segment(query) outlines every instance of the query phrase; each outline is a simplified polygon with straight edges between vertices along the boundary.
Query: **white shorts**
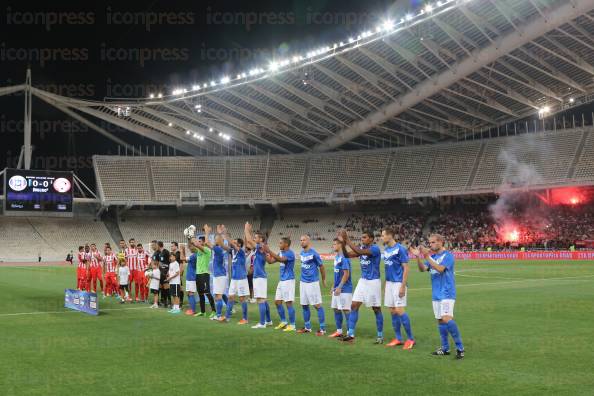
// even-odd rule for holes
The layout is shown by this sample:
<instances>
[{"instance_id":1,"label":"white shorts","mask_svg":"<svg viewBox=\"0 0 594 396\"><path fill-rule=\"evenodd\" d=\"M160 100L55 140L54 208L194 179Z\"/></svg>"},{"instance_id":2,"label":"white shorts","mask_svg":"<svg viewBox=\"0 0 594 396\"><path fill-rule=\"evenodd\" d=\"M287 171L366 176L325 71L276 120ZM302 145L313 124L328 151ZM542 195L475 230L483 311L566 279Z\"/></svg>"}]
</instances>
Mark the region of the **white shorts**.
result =
<instances>
[{"instance_id":1,"label":"white shorts","mask_svg":"<svg viewBox=\"0 0 594 396\"><path fill-rule=\"evenodd\" d=\"M300 305L315 305L322 304L322 299L320 286L319 281L309 283L300 281Z\"/></svg>"},{"instance_id":2,"label":"white shorts","mask_svg":"<svg viewBox=\"0 0 594 396\"><path fill-rule=\"evenodd\" d=\"M230 283L229 290L229 296L233 296L237 295L241 297L244 296L249 296L250 292L249 289L249 285L247 279L239 279L241 280L232 279Z\"/></svg>"},{"instance_id":3,"label":"white shorts","mask_svg":"<svg viewBox=\"0 0 594 396\"><path fill-rule=\"evenodd\" d=\"M279 281L276 291L275 296L275 300L279 301L278 300L286 302L293 302L295 298L295 279L290 279L292 280Z\"/></svg>"},{"instance_id":4,"label":"white shorts","mask_svg":"<svg viewBox=\"0 0 594 396\"><path fill-rule=\"evenodd\" d=\"M196 293L197 291L196 281L190 281L186 280L186 283L185 288L186 292L191 292Z\"/></svg>"},{"instance_id":5,"label":"white shorts","mask_svg":"<svg viewBox=\"0 0 594 396\"><path fill-rule=\"evenodd\" d=\"M440 319L444 316L449 316L453 317L454 310L455 300L451 299L445 299L438 301L432 301L434 314L436 319Z\"/></svg>"},{"instance_id":6,"label":"white shorts","mask_svg":"<svg viewBox=\"0 0 594 396\"><path fill-rule=\"evenodd\" d=\"M253 280L253 284L254 298L258 298L265 299L267 298L267 278L254 278Z\"/></svg>"},{"instance_id":7,"label":"white shorts","mask_svg":"<svg viewBox=\"0 0 594 396\"><path fill-rule=\"evenodd\" d=\"M402 283L400 282L396 282L386 281L385 287L384 300L384 306L393 308L396 307L406 307L407 303L407 288L405 289L405 293L404 297L400 298L399 293Z\"/></svg>"},{"instance_id":8,"label":"white shorts","mask_svg":"<svg viewBox=\"0 0 594 396\"><path fill-rule=\"evenodd\" d=\"M220 294L222 295L226 293L227 285L227 278L228 277L224 276L213 277L213 294L218 295L216 294Z\"/></svg>"},{"instance_id":9,"label":"white shorts","mask_svg":"<svg viewBox=\"0 0 594 396\"><path fill-rule=\"evenodd\" d=\"M361 278L358 282L353 295L353 301L363 303L367 307L381 307L381 280L377 279L369 280Z\"/></svg>"},{"instance_id":10,"label":"white shorts","mask_svg":"<svg viewBox=\"0 0 594 396\"><path fill-rule=\"evenodd\" d=\"M342 293L338 296L335 296L333 293L332 297L331 308L341 310L349 310L351 309L352 299L353 294L351 293Z\"/></svg>"}]
</instances>

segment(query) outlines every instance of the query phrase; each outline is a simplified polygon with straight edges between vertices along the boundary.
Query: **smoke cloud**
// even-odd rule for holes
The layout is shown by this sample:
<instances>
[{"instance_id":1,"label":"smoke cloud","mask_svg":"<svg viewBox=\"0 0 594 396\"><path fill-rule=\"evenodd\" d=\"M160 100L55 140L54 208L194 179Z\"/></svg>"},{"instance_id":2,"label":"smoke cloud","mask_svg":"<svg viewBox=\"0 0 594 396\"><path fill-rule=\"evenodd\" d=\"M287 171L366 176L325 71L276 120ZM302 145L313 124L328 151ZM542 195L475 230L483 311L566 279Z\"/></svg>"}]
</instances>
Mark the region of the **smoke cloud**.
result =
<instances>
[{"instance_id":1,"label":"smoke cloud","mask_svg":"<svg viewBox=\"0 0 594 396\"><path fill-rule=\"evenodd\" d=\"M502 180L499 188L501 192L499 197L495 203L489 207L490 212L495 224L499 239L503 241L511 241L526 234L526 230L521 230L521 223L528 218L533 231L543 230L548 224L546 209L543 209L541 205L535 205L527 194L520 189L542 183L543 177L538 170L538 165L542 164L553 154L551 145L544 142L533 135L529 136L525 135L516 139L507 139L509 143L500 150L498 157L498 164L503 167Z\"/></svg>"}]
</instances>

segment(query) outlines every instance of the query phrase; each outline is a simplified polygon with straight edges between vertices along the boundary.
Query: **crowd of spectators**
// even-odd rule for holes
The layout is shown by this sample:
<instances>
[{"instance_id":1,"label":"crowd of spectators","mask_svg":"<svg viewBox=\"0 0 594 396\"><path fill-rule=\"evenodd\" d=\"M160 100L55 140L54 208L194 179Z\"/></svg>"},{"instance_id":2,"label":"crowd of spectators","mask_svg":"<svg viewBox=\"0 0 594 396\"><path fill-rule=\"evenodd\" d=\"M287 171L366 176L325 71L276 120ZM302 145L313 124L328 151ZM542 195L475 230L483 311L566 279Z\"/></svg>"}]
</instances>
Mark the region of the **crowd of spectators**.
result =
<instances>
[{"instance_id":1,"label":"crowd of spectators","mask_svg":"<svg viewBox=\"0 0 594 396\"><path fill-rule=\"evenodd\" d=\"M390 228L394 230L398 240L407 245L426 244L429 233L439 233L446 238L446 248L457 250L510 250L527 249L534 250L551 249L590 248L594 247L594 207L590 206L573 207L569 206L544 207L537 209L518 208L507 212L504 216L496 219L488 206L478 207L435 210L430 213L417 214L407 213L394 213L372 214L357 213L349 214L344 223L332 221L322 229L328 231L311 231L310 238L315 241L330 241L342 227L348 231L354 241L359 242L362 231L371 231L379 239L382 228ZM319 223L319 219L310 217L302 221L301 229L308 230L307 223ZM299 224L287 224L287 228L300 228Z\"/></svg>"}]
</instances>

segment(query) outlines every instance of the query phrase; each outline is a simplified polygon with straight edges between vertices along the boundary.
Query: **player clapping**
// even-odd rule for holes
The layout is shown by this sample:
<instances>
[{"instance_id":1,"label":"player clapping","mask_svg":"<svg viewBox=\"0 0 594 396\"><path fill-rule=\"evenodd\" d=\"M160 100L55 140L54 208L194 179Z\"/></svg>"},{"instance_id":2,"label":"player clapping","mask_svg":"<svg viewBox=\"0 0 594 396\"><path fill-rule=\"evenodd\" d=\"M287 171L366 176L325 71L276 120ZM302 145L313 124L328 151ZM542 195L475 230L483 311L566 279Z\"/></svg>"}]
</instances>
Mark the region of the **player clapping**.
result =
<instances>
[{"instance_id":1,"label":"player clapping","mask_svg":"<svg viewBox=\"0 0 594 396\"><path fill-rule=\"evenodd\" d=\"M350 240L345 230L339 233L339 238L343 244L343 255L350 258L359 257L361 268L361 277L358 282L353 295L353 301L351 307L351 312L349 317L348 332L347 336L343 338L343 341L350 342L354 341L355 335L355 330L358 319L359 309L362 304L372 308L375 314L376 320L377 335L375 344L383 344L383 315L381 309L381 288L380 269L381 253L380 249L374 242L374 236L372 231L364 231L361 238L362 245L357 246ZM346 248L347 244L351 249L349 253Z\"/></svg>"},{"instance_id":2,"label":"player clapping","mask_svg":"<svg viewBox=\"0 0 594 396\"><path fill-rule=\"evenodd\" d=\"M456 345L456 359L462 359L465 353L464 348L458 327L453 318L454 307L456 296L456 290L454 274L454 268L455 260L453 254L444 248L445 238L438 234L432 234L429 238L430 249L423 246L417 248L411 248L410 250L417 258L418 269L423 272L428 271L431 276L432 300L434 315L438 322L438 328L441 340L441 347L437 348L433 355L439 356L450 355L448 332L454 340Z\"/></svg>"},{"instance_id":3,"label":"player clapping","mask_svg":"<svg viewBox=\"0 0 594 396\"><path fill-rule=\"evenodd\" d=\"M263 247L266 238L262 232L253 232L251 224L246 223L244 228L245 244L249 247L254 250L254 270L253 274L254 278L254 296L257 300L260 316L259 323L251 327L255 329L261 329L272 325L270 317L270 308L267 299L267 274L265 269L266 259Z\"/></svg>"},{"instance_id":4,"label":"player clapping","mask_svg":"<svg viewBox=\"0 0 594 396\"><path fill-rule=\"evenodd\" d=\"M392 322L395 333L395 339L386 345L393 346L403 345L403 349L412 349L415 343L411 328L410 319L405 310L407 303L407 284L409 268L407 250L399 243L395 239L395 234L392 229L388 228L383 230L381 235L385 248L383 255L386 278L385 288L384 305L390 309L392 318ZM401 326L403 326L407 334L408 339L402 344Z\"/></svg>"},{"instance_id":5,"label":"player clapping","mask_svg":"<svg viewBox=\"0 0 594 396\"><path fill-rule=\"evenodd\" d=\"M300 295L300 302L302 306L304 319L304 327L296 332L301 333L311 333L310 310L310 304L316 308L318 316L320 329L316 333L317 337L326 334L325 325L325 313L322 304L322 298L319 281L318 270L322 280L322 284L326 287L325 276L325 271L322 260L318 253L310 246L310 237L304 234L300 239L302 250L300 254L301 266Z\"/></svg>"},{"instance_id":6,"label":"player clapping","mask_svg":"<svg viewBox=\"0 0 594 396\"><path fill-rule=\"evenodd\" d=\"M246 254L243 248L244 242L241 238L238 238L229 242L232 248L231 283L230 281L228 304L226 312L226 318L229 322L235 300L237 294L239 296L242 309L242 319L237 323L240 325L248 324L248 304L246 300L250 295L247 277L247 271Z\"/></svg>"}]
</instances>

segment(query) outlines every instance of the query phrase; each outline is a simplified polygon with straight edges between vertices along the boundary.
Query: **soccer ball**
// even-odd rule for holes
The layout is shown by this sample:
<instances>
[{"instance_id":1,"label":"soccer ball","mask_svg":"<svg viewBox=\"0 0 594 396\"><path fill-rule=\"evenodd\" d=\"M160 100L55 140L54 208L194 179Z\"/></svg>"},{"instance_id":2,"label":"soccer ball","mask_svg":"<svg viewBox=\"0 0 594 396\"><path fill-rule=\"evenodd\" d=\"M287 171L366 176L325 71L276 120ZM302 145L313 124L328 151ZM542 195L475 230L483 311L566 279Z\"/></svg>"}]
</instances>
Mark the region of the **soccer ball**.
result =
<instances>
[{"instance_id":1,"label":"soccer ball","mask_svg":"<svg viewBox=\"0 0 594 396\"><path fill-rule=\"evenodd\" d=\"M184 232L184 236L188 239L195 237L196 227L197 226L191 225L185 229Z\"/></svg>"}]
</instances>

